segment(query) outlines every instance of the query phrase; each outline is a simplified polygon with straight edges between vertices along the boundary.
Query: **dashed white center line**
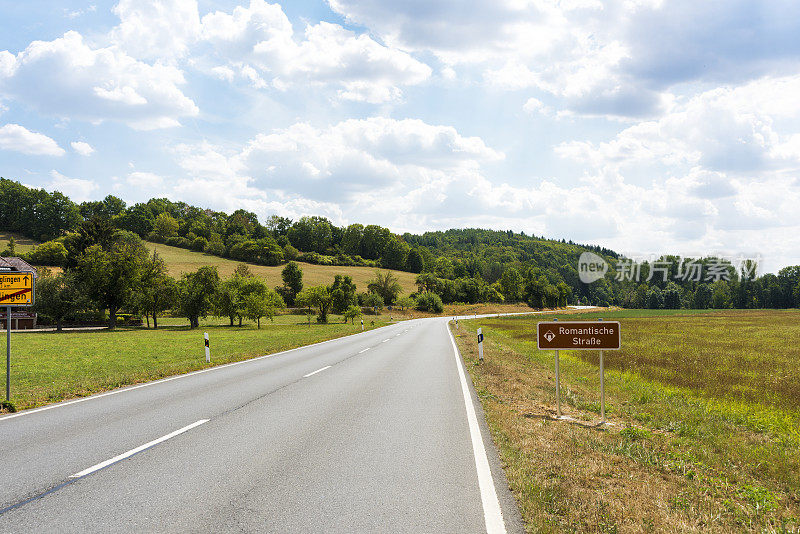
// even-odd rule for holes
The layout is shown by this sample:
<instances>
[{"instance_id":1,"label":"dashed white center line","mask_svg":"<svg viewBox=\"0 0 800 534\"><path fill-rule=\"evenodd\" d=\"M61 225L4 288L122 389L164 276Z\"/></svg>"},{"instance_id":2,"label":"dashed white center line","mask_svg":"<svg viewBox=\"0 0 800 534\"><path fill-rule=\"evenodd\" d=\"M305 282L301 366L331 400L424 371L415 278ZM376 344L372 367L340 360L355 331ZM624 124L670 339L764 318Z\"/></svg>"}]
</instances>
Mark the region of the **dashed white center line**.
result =
<instances>
[{"instance_id":1,"label":"dashed white center line","mask_svg":"<svg viewBox=\"0 0 800 534\"><path fill-rule=\"evenodd\" d=\"M391 339L386 339L381 342L382 343L384 343L389 341Z\"/></svg>"},{"instance_id":2,"label":"dashed white center line","mask_svg":"<svg viewBox=\"0 0 800 534\"><path fill-rule=\"evenodd\" d=\"M73 475L69 478L78 478L83 477L127 458L135 454L192 429L209 421L208 419L203 419L182 428L171 433L149 442L103 462L97 464Z\"/></svg>"},{"instance_id":3,"label":"dashed white center line","mask_svg":"<svg viewBox=\"0 0 800 534\"><path fill-rule=\"evenodd\" d=\"M370 350L370 348L366 348L362 350L357 353L360 354L365 352L369 350Z\"/></svg>"},{"instance_id":4,"label":"dashed white center line","mask_svg":"<svg viewBox=\"0 0 800 534\"><path fill-rule=\"evenodd\" d=\"M315 374L325 370L331 367L330 365L324 367L310 373L303 376L303 378L306 378L311 376Z\"/></svg>"}]
</instances>

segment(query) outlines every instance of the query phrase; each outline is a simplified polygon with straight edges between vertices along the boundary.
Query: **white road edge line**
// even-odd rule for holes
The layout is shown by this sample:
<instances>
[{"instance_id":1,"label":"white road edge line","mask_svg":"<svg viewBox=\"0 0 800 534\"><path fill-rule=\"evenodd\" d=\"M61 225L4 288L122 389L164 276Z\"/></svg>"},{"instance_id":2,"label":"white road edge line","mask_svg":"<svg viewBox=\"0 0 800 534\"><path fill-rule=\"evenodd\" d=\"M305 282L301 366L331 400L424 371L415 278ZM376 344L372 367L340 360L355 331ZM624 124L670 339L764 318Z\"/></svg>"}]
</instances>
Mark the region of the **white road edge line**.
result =
<instances>
[{"instance_id":1,"label":"white road edge line","mask_svg":"<svg viewBox=\"0 0 800 534\"><path fill-rule=\"evenodd\" d=\"M297 351L337 341L348 338L352 336L362 335L369 332L360 332L345 336L294 348L279 352L253 358L210 367L207 368L154 381L118 389L90 396L49 405L12 414L0 417L1 422L23 416L87 401L134 390L188 377L229 367L253 362L264 359L286 354Z\"/></svg>"},{"instance_id":2,"label":"white road edge line","mask_svg":"<svg viewBox=\"0 0 800 534\"><path fill-rule=\"evenodd\" d=\"M329 365L324 367L310 373L303 376L303 378L306 378L325 370L331 367L331 365Z\"/></svg>"},{"instance_id":3,"label":"white road edge line","mask_svg":"<svg viewBox=\"0 0 800 534\"><path fill-rule=\"evenodd\" d=\"M192 429L209 421L208 419L202 419L173 432L140 446L100 463L90 467L73 475L69 478L80 478L88 475L110 465L125 459L135 454Z\"/></svg>"},{"instance_id":4,"label":"white road edge line","mask_svg":"<svg viewBox=\"0 0 800 534\"><path fill-rule=\"evenodd\" d=\"M368 348L366 348L358 352L358 354L364 353L365 352L369 350L370 350L369 346Z\"/></svg>"},{"instance_id":5,"label":"white road edge line","mask_svg":"<svg viewBox=\"0 0 800 534\"><path fill-rule=\"evenodd\" d=\"M460 356L447 322L443 322L449 335L460 380L465 404L479 484L487 534L495 534L506 533L506 530L487 455L466 379Z\"/></svg>"},{"instance_id":6,"label":"white road edge line","mask_svg":"<svg viewBox=\"0 0 800 534\"><path fill-rule=\"evenodd\" d=\"M382 343L384 343L389 341L391 339L386 339L381 342Z\"/></svg>"}]
</instances>

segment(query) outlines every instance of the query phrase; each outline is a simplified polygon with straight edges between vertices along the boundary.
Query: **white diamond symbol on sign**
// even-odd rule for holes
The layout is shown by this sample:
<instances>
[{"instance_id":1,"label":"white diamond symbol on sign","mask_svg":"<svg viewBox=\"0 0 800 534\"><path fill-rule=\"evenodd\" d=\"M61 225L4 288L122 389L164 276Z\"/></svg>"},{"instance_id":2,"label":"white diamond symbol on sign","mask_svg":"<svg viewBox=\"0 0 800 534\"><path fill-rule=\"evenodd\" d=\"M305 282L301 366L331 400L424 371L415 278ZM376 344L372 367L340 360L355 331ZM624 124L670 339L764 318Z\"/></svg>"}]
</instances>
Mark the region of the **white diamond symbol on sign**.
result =
<instances>
[{"instance_id":1,"label":"white diamond symbol on sign","mask_svg":"<svg viewBox=\"0 0 800 534\"><path fill-rule=\"evenodd\" d=\"M549 331L544 334L545 339L549 342L551 342L555 336L555 334L551 331Z\"/></svg>"}]
</instances>

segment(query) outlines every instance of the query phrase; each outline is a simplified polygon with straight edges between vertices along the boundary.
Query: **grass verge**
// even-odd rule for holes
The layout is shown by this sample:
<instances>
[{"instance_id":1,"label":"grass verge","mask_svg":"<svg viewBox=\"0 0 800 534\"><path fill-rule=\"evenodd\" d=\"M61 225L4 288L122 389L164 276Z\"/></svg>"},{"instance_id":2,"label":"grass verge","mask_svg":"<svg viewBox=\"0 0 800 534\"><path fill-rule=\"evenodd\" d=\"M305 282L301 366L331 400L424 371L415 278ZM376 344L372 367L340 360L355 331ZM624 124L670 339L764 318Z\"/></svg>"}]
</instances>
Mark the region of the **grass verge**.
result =
<instances>
[{"instance_id":1,"label":"grass verge","mask_svg":"<svg viewBox=\"0 0 800 534\"><path fill-rule=\"evenodd\" d=\"M12 334L12 401L17 409L26 409L71 398L86 396L107 390L193 371L207 367L277 352L359 332L360 325L336 323L321 325L314 323L310 326L298 324L304 317L288 316L292 324L264 324L260 330L253 325L232 328L207 323L199 329L192 330L185 326L165 326L155 330L122 328L115 330L25 333ZM209 332L213 363L205 364L203 332ZM385 320L365 320L366 330L386 325ZM2 336L0 351L5 356L6 338Z\"/></svg>"},{"instance_id":2,"label":"grass verge","mask_svg":"<svg viewBox=\"0 0 800 534\"><path fill-rule=\"evenodd\" d=\"M797 532L800 527L800 358L800 349L790 343L800 335L800 311L754 311L649 313L640 311L604 312L602 317L622 322L623 351L606 353L606 411L612 425L599 428L599 382L596 352L561 352L562 403L571 420L555 420L553 352L538 352L535 340L536 323L554 316L489 319L462 322L456 339L479 395L512 488L530 532L667 532L704 531ZM478 363L474 331L480 325L485 335L485 362ZM582 314L568 319L590 319L598 314Z\"/></svg>"}]
</instances>

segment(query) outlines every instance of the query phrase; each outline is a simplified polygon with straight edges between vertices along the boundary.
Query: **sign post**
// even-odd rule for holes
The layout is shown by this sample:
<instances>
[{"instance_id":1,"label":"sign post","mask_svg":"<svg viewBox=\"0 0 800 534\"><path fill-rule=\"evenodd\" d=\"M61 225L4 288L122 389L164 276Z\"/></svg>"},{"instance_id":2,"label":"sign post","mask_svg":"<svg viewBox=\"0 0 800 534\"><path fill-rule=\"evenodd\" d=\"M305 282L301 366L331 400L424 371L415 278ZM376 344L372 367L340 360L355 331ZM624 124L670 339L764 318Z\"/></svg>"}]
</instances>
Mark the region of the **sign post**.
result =
<instances>
[{"instance_id":1,"label":"sign post","mask_svg":"<svg viewBox=\"0 0 800 534\"><path fill-rule=\"evenodd\" d=\"M583 321L561 322L555 321L548 322L544 321L537 324L537 345L539 350L555 350L555 358L557 413L561 418L559 363L559 350L600 350L601 397L601 424L605 422L604 364L603 355L603 350L619 350L621 346L621 332L620 323L615 321Z\"/></svg>"},{"instance_id":2,"label":"sign post","mask_svg":"<svg viewBox=\"0 0 800 534\"><path fill-rule=\"evenodd\" d=\"M6 400L10 401L11 326L12 314L12 306L29 307L33 305L35 297L35 275L31 272L2 272L0 275L0 304L6 305L7 348L6 361Z\"/></svg>"},{"instance_id":3,"label":"sign post","mask_svg":"<svg viewBox=\"0 0 800 534\"><path fill-rule=\"evenodd\" d=\"M482 328L478 328L477 333L478 338L479 358L480 361L483 361L483 339Z\"/></svg>"},{"instance_id":4,"label":"sign post","mask_svg":"<svg viewBox=\"0 0 800 534\"><path fill-rule=\"evenodd\" d=\"M9 305L6 309L7 342L6 369L6 401L10 401L10 357L11 335L11 308Z\"/></svg>"},{"instance_id":5,"label":"sign post","mask_svg":"<svg viewBox=\"0 0 800 534\"><path fill-rule=\"evenodd\" d=\"M209 334L206 332L204 335L205 355L207 364L208 363L210 363L210 351Z\"/></svg>"}]
</instances>

